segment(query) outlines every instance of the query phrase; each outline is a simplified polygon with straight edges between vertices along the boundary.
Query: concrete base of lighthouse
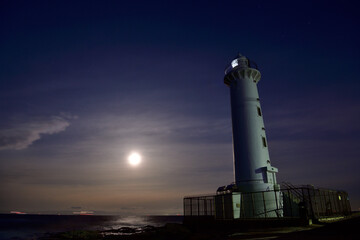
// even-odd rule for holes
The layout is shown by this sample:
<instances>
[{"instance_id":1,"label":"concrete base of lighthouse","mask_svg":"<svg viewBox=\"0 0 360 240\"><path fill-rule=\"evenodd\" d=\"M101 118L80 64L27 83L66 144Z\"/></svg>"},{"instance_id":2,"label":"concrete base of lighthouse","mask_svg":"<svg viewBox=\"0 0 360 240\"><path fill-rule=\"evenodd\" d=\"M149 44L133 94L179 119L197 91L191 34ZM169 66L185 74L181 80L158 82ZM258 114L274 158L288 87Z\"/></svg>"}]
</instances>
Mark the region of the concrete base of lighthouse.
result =
<instances>
[{"instance_id":1,"label":"concrete base of lighthouse","mask_svg":"<svg viewBox=\"0 0 360 240\"><path fill-rule=\"evenodd\" d=\"M232 184L227 186L219 187L215 199L215 215L217 219L226 219L249 218L276 218L283 217L283 208L282 195L280 191L280 186L276 181L276 173L279 171L274 167L269 165L259 169L259 175L263 177L260 179L248 181L244 180L235 184Z\"/></svg>"},{"instance_id":2,"label":"concrete base of lighthouse","mask_svg":"<svg viewBox=\"0 0 360 240\"><path fill-rule=\"evenodd\" d=\"M283 217L282 202L282 196L280 190L271 190L273 191L249 192L239 192L237 191L217 194L215 197L215 215L216 219L228 219L251 218L276 218Z\"/></svg>"}]
</instances>

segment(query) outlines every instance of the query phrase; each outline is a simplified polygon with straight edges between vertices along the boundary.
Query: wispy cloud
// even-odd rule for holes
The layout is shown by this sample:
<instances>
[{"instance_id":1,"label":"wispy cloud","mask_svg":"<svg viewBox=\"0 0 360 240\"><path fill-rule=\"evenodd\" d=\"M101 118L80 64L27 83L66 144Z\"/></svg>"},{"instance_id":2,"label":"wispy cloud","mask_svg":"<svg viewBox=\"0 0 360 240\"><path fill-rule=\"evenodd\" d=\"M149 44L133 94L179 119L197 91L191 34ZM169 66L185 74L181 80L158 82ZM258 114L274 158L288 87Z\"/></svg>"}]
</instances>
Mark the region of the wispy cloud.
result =
<instances>
[{"instance_id":1,"label":"wispy cloud","mask_svg":"<svg viewBox=\"0 0 360 240\"><path fill-rule=\"evenodd\" d=\"M24 149L28 147L34 142L40 139L42 135L49 134L49 135L58 133L64 131L70 124L70 120L78 117L66 113L62 113L57 116L53 116L46 118L38 118L20 122L16 122L6 127L0 128L0 150L19 150Z\"/></svg>"}]
</instances>

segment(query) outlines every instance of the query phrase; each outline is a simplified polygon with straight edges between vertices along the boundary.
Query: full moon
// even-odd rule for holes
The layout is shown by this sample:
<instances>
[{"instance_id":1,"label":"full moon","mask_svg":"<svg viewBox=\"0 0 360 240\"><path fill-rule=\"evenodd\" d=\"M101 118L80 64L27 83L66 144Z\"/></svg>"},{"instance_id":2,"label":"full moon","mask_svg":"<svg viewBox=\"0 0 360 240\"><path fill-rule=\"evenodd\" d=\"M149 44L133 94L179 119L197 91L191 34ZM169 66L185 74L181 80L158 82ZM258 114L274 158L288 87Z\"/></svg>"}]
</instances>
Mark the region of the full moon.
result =
<instances>
[{"instance_id":1,"label":"full moon","mask_svg":"<svg viewBox=\"0 0 360 240\"><path fill-rule=\"evenodd\" d=\"M135 152L134 152L130 154L128 158L128 163L132 166L138 166L140 164L142 159L141 155Z\"/></svg>"}]
</instances>

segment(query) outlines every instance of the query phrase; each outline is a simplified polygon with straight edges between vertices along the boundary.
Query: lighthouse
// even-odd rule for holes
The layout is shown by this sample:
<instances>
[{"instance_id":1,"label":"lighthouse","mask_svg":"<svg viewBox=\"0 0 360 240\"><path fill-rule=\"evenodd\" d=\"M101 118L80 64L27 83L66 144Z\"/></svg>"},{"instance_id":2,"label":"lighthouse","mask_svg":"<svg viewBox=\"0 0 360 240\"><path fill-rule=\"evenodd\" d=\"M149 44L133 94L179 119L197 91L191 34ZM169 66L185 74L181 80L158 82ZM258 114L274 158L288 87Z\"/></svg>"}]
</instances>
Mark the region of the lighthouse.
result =
<instances>
[{"instance_id":1,"label":"lighthouse","mask_svg":"<svg viewBox=\"0 0 360 240\"><path fill-rule=\"evenodd\" d=\"M230 91L233 144L233 155L235 191L239 193L262 193L260 197L266 200L266 205L261 201L257 204L256 194L251 194L252 198L244 201L244 204L252 204L251 208L256 210L247 214L253 217L261 217L264 210L268 213L270 209L275 208L280 204L279 200L279 196L274 195L273 191L279 190L279 186L276 181L276 174L279 170L271 165L262 111L257 86L261 78L261 74L256 64L252 62L246 57L239 54L230 64L225 71L224 83L229 87Z\"/></svg>"},{"instance_id":2,"label":"lighthouse","mask_svg":"<svg viewBox=\"0 0 360 240\"><path fill-rule=\"evenodd\" d=\"M261 78L261 74L256 64L240 54L233 59L225 70L224 83L229 88L230 96L232 126L233 150L234 182L228 185L218 187L215 195L184 196L184 222L191 224L209 223L208 219L220 220L221 226L228 223L236 225L260 223L262 227L266 218L271 218L271 225L277 222L273 219L287 217L296 218L311 222L308 218L317 219L329 216L347 215L351 213L350 203L346 192L337 190L317 189L311 185L295 186L285 182L281 189L276 179L278 169L272 166L269 155L269 149L257 85ZM221 221L242 219L250 221ZM328 204L330 197L335 204ZM260 222L253 222L258 218ZM277 223L283 224L284 220Z\"/></svg>"}]
</instances>

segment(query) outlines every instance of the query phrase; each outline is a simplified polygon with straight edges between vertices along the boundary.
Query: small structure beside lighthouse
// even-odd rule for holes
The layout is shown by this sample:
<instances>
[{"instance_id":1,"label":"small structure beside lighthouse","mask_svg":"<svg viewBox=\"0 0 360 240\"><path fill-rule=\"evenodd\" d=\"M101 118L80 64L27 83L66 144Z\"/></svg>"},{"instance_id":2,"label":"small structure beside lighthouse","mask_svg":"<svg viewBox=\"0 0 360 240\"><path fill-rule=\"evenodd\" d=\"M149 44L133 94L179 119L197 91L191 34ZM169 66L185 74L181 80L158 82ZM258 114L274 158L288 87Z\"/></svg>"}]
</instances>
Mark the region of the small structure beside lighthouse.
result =
<instances>
[{"instance_id":1,"label":"small structure beside lighthouse","mask_svg":"<svg viewBox=\"0 0 360 240\"><path fill-rule=\"evenodd\" d=\"M300 219L305 220L347 215L351 213L350 203L346 192L339 190L322 189L309 185L295 186L287 182L283 182L280 187L276 180L277 168L271 165L265 127L263 117L257 85L261 78L261 74L256 64L240 54L225 68L224 84L229 87L230 95L232 125L234 182L217 188L216 194L184 197L184 221L192 222L206 217L216 220L255 219L262 221L268 218L277 219Z\"/></svg>"}]
</instances>

